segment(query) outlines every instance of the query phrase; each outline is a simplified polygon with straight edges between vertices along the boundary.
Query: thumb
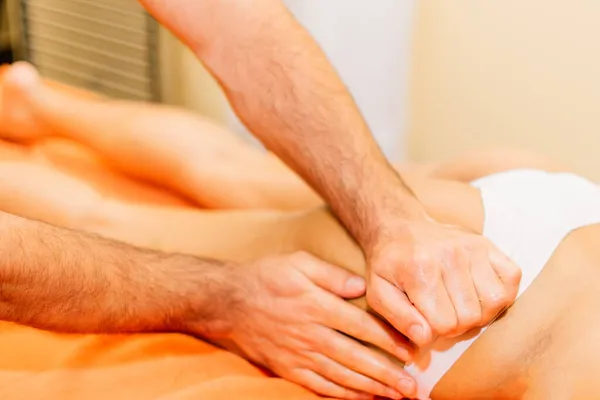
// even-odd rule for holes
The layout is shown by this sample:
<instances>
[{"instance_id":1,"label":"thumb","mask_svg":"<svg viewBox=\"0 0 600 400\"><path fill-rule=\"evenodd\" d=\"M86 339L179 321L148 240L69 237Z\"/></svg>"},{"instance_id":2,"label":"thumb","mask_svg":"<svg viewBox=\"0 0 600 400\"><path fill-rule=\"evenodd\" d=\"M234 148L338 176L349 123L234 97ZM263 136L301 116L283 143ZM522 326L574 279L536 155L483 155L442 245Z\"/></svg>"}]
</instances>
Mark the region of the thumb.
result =
<instances>
[{"instance_id":1,"label":"thumb","mask_svg":"<svg viewBox=\"0 0 600 400\"><path fill-rule=\"evenodd\" d=\"M352 273L344 269L321 260L311 255L306 254L297 264L297 268L315 284L323 289L343 298L356 298L364 295L366 291L366 283L364 278L358 275Z\"/></svg>"},{"instance_id":2,"label":"thumb","mask_svg":"<svg viewBox=\"0 0 600 400\"><path fill-rule=\"evenodd\" d=\"M380 277L376 276L370 280L369 294L366 299L373 310L390 323L397 330L418 346L423 346L433 342L434 338L429 322L425 318L417 309L409 299L406 294L394 285Z\"/></svg>"}]
</instances>

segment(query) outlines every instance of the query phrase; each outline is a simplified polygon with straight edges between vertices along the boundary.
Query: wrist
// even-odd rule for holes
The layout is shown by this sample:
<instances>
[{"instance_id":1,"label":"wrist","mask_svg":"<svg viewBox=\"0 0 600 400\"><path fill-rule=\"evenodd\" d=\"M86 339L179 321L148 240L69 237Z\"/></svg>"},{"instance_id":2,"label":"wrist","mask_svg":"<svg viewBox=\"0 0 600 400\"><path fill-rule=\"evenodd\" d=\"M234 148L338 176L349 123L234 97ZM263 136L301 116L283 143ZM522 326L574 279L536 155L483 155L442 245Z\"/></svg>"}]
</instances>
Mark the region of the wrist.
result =
<instances>
[{"instance_id":1,"label":"wrist","mask_svg":"<svg viewBox=\"0 0 600 400\"><path fill-rule=\"evenodd\" d=\"M384 240L390 230L396 231L413 222L422 221L429 219L427 212L422 204L407 185L400 178L394 171L390 176L376 180L361 191L364 195L362 199L358 200L353 214L354 229L349 229L364 250L375 247L379 241Z\"/></svg>"},{"instance_id":2,"label":"wrist","mask_svg":"<svg viewBox=\"0 0 600 400\"><path fill-rule=\"evenodd\" d=\"M200 259L189 256L176 256L181 258L163 275L163 283L160 291L155 291L154 302L159 306L160 326L159 330L188 333L202 336L206 338L218 338L227 337L233 328L232 322L228 315L239 306L239 303L243 300L241 286L234 275L235 264L211 260Z\"/></svg>"}]
</instances>

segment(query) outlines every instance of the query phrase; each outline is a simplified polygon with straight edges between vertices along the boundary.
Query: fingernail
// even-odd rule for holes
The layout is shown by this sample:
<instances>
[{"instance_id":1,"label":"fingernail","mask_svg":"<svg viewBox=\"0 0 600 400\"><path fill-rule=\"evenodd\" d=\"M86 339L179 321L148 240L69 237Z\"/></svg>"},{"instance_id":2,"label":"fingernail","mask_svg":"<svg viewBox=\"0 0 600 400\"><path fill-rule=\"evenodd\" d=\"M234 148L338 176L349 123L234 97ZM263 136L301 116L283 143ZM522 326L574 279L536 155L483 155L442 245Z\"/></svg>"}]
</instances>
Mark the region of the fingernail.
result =
<instances>
[{"instance_id":1,"label":"fingernail","mask_svg":"<svg viewBox=\"0 0 600 400\"><path fill-rule=\"evenodd\" d=\"M413 381L409 379L403 378L401 378L398 383L398 388L405 397L414 394L415 389L415 385Z\"/></svg>"},{"instance_id":2,"label":"fingernail","mask_svg":"<svg viewBox=\"0 0 600 400\"><path fill-rule=\"evenodd\" d=\"M356 292L365 290L365 280L361 277L356 276L349 278L346 282L344 287L345 291L349 291Z\"/></svg>"},{"instance_id":3,"label":"fingernail","mask_svg":"<svg viewBox=\"0 0 600 400\"><path fill-rule=\"evenodd\" d=\"M397 349L396 353L396 357L397 357L406 365L410 364L412 360L413 356L413 351L410 350L403 347L401 347Z\"/></svg>"},{"instance_id":4,"label":"fingernail","mask_svg":"<svg viewBox=\"0 0 600 400\"><path fill-rule=\"evenodd\" d=\"M414 342L419 343L423 341L424 340L423 335L424 337L423 331L423 327L418 324L414 324L416 325L413 325L409 328L408 333L409 339L410 339Z\"/></svg>"}]
</instances>

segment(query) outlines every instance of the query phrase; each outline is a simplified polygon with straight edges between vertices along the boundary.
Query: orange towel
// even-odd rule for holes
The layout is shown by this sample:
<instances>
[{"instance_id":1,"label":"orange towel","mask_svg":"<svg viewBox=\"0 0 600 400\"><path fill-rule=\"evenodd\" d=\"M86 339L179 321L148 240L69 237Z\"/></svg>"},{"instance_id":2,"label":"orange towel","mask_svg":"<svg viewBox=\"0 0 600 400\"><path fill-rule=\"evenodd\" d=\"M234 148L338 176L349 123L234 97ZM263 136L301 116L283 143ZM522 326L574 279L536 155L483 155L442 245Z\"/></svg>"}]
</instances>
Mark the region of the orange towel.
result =
<instances>
[{"instance_id":1,"label":"orange towel","mask_svg":"<svg viewBox=\"0 0 600 400\"><path fill-rule=\"evenodd\" d=\"M118 335L68 335L51 333L0 321L0 399L42 399L46 400L85 399L108 399L112 400L151 399L178 400L187 399L218 400L241 399L245 400L316 399L315 395L294 384L269 376L243 359L192 337L175 334ZM41 163L85 179L101 189L104 193L132 201L187 206L186 202L170 193L127 179L111 171L92 153L72 143L52 140L25 147L0 141L0 162L8 159L25 163ZM59 84L65 90L71 90Z\"/></svg>"}]
</instances>

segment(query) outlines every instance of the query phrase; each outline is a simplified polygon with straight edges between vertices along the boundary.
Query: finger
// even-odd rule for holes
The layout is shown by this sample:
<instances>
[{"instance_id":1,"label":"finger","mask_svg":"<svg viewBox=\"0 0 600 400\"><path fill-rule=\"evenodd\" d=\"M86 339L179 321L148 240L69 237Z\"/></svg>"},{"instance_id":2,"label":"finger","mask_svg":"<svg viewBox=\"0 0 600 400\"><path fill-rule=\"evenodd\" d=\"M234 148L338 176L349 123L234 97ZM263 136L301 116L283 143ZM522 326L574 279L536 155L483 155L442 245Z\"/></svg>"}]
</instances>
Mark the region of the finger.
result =
<instances>
[{"instance_id":1,"label":"finger","mask_svg":"<svg viewBox=\"0 0 600 400\"><path fill-rule=\"evenodd\" d=\"M341 386L372 395L396 399L401 399L402 395L397 391L382 384L373 379L360 374L342 365L319 353L313 354L313 361L315 364L315 370L324 377Z\"/></svg>"},{"instance_id":2,"label":"finger","mask_svg":"<svg viewBox=\"0 0 600 400\"><path fill-rule=\"evenodd\" d=\"M396 360L364 345L351 338L334 331L330 331L321 335L327 345L322 354L313 353L313 359L321 369L316 371L339 384L369 393L385 396L396 395L412 396L416 390L416 383L413 379Z\"/></svg>"},{"instance_id":3,"label":"finger","mask_svg":"<svg viewBox=\"0 0 600 400\"><path fill-rule=\"evenodd\" d=\"M421 313L425 318L429 324L434 335L446 336L455 331L458 322L455 310L442 277L441 274L430 276L425 280L411 282L405 288L407 297ZM419 268L424 271L438 269L438 267L424 265ZM455 269L455 265L445 267Z\"/></svg>"},{"instance_id":4,"label":"finger","mask_svg":"<svg viewBox=\"0 0 600 400\"><path fill-rule=\"evenodd\" d=\"M353 400L369 400L373 398L373 395L341 386L329 380L315 372L307 369L303 369L301 370L296 370L290 379L323 396L342 399Z\"/></svg>"},{"instance_id":5,"label":"finger","mask_svg":"<svg viewBox=\"0 0 600 400\"><path fill-rule=\"evenodd\" d=\"M460 335L472 328L480 326L482 318L482 308L471 274L472 262L478 263L474 268L491 268L487 257L481 257L474 259L472 254L470 260L460 249L455 252L455 259L442 260L442 262L454 263L452 267L447 266L443 270L442 277L449 297L453 305L457 320L457 324L454 330L446 334L451 335Z\"/></svg>"},{"instance_id":6,"label":"finger","mask_svg":"<svg viewBox=\"0 0 600 400\"><path fill-rule=\"evenodd\" d=\"M485 253L477 252L473 254L473 263L471 266L471 273L482 309L482 313L481 326L485 325L492 321L506 306L506 300L508 297L504 286L489 261L489 256Z\"/></svg>"},{"instance_id":7,"label":"finger","mask_svg":"<svg viewBox=\"0 0 600 400\"><path fill-rule=\"evenodd\" d=\"M363 342L369 343L381 349L386 351L400 360L406 363L411 362L414 351L413 347L404 335L403 335L382 319L356 306L346 302L336 297L332 296L323 302L323 306L328 309L337 311L331 315L331 319L326 324L327 326L359 340Z\"/></svg>"},{"instance_id":8,"label":"finger","mask_svg":"<svg viewBox=\"0 0 600 400\"><path fill-rule=\"evenodd\" d=\"M489 243L489 258L492 266L497 275L504 286L508 299L509 305L515 300L518 294L519 285L521 280L522 272L520 268L507 256L495 246L491 243Z\"/></svg>"},{"instance_id":9,"label":"finger","mask_svg":"<svg viewBox=\"0 0 600 400\"><path fill-rule=\"evenodd\" d=\"M367 294L367 299L369 306L401 333L417 345L422 346L431 342L432 338L432 334L430 326L425 318L413 305L407 298L406 294L386 280L378 276L373 276L369 283L369 288Z\"/></svg>"},{"instance_id":10,"label":"finger","mask_svg":"<svg viewBox=\"0 0 600 400\"><path fill-rule=\"evenodd\" d=\"M323 261L307 253L299 253L294 256L297 258L296 267L302 272L314 283L324 289L343 298L355 298L364 295L366 290L365 279L342 268Z\"/></svg>"}]
</instances>

